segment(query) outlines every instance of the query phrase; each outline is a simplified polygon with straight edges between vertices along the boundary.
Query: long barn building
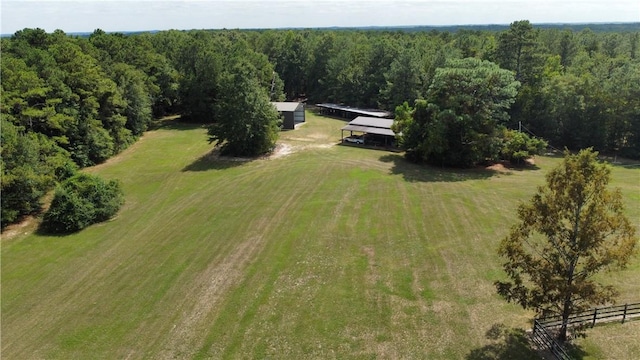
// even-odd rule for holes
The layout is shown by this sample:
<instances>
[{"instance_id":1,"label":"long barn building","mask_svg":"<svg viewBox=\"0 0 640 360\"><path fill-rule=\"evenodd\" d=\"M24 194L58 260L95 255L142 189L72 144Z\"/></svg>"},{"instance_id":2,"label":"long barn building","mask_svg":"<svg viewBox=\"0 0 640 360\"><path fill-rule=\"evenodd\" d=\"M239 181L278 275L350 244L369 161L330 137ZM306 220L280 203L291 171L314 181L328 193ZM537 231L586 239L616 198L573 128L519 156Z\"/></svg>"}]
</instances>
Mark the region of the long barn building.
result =
<instances>
[{"instance_id":1,"label":"long barn building","mask_svg":"<svg viewBox=\"0 0 640 360\"><path fill-rule=\"evenodd\" d=\"M373 117L378 118L393 118L393 113L384 110L374 109L364 109L348 106L336 104L328 103L315 104L320 110L321 114L329 116L345 118L346 119L353 119L359 116Z\"/></svg>"}]
</instances>

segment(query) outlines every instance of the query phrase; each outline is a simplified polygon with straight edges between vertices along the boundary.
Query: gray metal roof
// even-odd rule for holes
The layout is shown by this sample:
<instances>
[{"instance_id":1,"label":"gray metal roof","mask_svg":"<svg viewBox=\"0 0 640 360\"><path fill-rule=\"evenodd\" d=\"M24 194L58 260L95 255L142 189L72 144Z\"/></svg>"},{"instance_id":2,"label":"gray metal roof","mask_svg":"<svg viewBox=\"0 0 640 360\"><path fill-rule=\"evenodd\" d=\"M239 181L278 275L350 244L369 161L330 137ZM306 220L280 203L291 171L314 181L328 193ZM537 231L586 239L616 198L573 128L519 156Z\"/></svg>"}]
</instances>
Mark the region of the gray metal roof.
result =
<instances>
[{"instance_id":1,"label":"gray metal roof","mask_svg":"<svg viewBox=\"0 0 640 360\"><path fill-rule=\"evenodd\" d=\"M292 112L296 111L296 110L301 103L297 102L272 102L276 107L277 111L282 112Z\"/></svg>"},{"instance_id":2,"label":"gray metal roof","mask_svg":"<svg viewBox=\"0 0 640 360\"><path fill-rule=\"evenodd\" d=\"M363 132L364 133L383 135L391 136L395 136L395 134L391 129L394 119L389 119L373 117L360 116L348 123L349 124L342 128L342 130Z\"/></svg>"},{"instance_id":3,"label":"gray metal roof","mask_svg":"<svg viewBox=\"0 0 640 360\"><path fill-rule=\"evenodd\" d=\"M364 126L381 128L390 129L394 121L393 119L360 116L349 122L349 125L357 125Z\"/></svg>"},{"instance_id":4,"label":"gray metal roof","mask_svg":"<svg viewBox=\"0 0 640 360\"><path fill-rule=\"evenodd\" d=\"M388 117L393 115L390 112L382 110L370 109L363 109L347 106L329 103L322 103L320 104L316 104L316 106L323 108L338 110L369 116L378 117Z\"/></svg>"},{"instance_id":5,"label":"gray metal roof","mask_svg":"<svg viewBox=\"0 0 640 360\"><path fill-rule=\"evenodd\" d=\"M395 136L394 132L390 129L381 128L377 127L372 127L357 125L352 125L350 124L343 127L342 130L350 131L354 131L372 134L384 135L391 136Z\"/></svg>"}]
</instances>

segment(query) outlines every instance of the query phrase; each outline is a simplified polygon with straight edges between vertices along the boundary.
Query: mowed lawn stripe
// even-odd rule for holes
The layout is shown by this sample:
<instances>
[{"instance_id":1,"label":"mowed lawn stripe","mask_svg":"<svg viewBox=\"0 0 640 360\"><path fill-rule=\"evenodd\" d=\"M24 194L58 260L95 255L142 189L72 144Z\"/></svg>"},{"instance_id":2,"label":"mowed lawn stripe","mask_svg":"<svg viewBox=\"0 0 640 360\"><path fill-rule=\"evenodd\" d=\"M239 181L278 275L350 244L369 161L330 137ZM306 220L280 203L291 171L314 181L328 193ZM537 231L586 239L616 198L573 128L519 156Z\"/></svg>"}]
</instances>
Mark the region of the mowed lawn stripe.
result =
<instances>
[{"instance_id":1,"label":"mowed lawn stripe","mask_svg":"<svg viewBox=\"0 0 640 360\"><path fill-rule=\"evenodd\" d=\"M538 169L450 170L410 164L400 154L337 145L343 121L306 114L308 123L295 131L283 132L280 143L288 146L289 154L251 161L231 161L212 157L203 127L170 122L158 130L152 131L118 157L89 171L122 181L128 201L115 219L63 238L34 235L2 242L2 358L333 358L420 358L445 359L494 354L505 343L486 337L490 328L503 324L508 328L527 328L532 314L499 299L492 285L502 274L495 247L516 219L517 203L528 200L558 158L537 158ZM638 169L614 167L614 185L621 185L632 220L640 218ZM623 299L632 299L640 286L640 261L635 260L628 270L603 280L621 286ZM512 343L510 357L523 358L534 356L524 346ZM598 349L599 344L585 343L589 348Z\"/></svg>"},{"instance_id":2,"label":"mowed lawn stripe","mask_svg":"<svg viewBox=\"0 0 640 360\"><path fill-rule=\"evenodd\" d=\"M232 266L233 270L217 276L232 276L236 280L241 274L243 264L251 259L253 252L247 249L259 249L269 237L269 228L281 225L278 220L285 220L284 212L288 209L283 203L294 203L299 195L286 190L295 184L297 178L293 177L286 181L272 183L283 178L273 178L267 173L260 177L244 176L240 179L230 174L219 182L210 180L208 185L217 195L203 196L201 201L192 204L193 208L210 209L206 211L201 211L190 214L189 225L200 224L216 229L208 241L212 244L234 244L234 247L240 246L240 251L244 252ZM207 304L206 297L212 295L207 289L207 281L215 285L216 281L199 276L195 284L186 283L185 286L193 286L196 293L186 289L178 292L183 295L190 294L182 312L188 319L193 312L198 313L200 319L191 325L196 326L207 319L207 314L214 309L204 308L203 304ZM186 323L178 318L178 323L174 324L175 328L168 332L165 341L157 341L166 345L179 343L181 350L168 349L169 356L187 356L197 346L197 339L183 338L185 334L201 334L197 331L190 331L179 328ZM209 268L218 269L220 261L227 261L225 257L221 259L212 259L208 260ZM203 294L198 298L197 288L202 280L205 284ZM214 255L217 249L204 247L200 251L205 254L210 251ZM211 299L210 304L213 308L218 299ZM234 224L227 233L225 224ZM263 166L256 162L245 166ZM270 191L263 192L265 186L269 187ZM204 274L213 272L204 268ZM220 268L225 270L226 265ZM167 304L172 305L171 300ZM232 257L237 255L232 253Z\"/></svg>"},{"instance_id":3,"label":"mowed lawn stripe","mask_svg":"<svg viewBox=\"0 0 640 360\"><path fill-rule=\"evenodd\" d=\"M234 301L210 333L209 344L202 349L201 357L235 358L241 354L251 354L255 357L269 356L298 357L327 357L333 352L345 352L363 355L386 354L392 357L406 353L408 347L416 355L434 353L449 357L457 343L454 331L430 331L423 316L440 317L439 324L451 323L447 310L455 307L447 300L432 306L433 290L421 285L421 278L433 276L432 267L445 271L444 277L449 283L462 274L449 274L440 251L448 246L447 237L428 239L438 224L422 228L422 233L418 236L417 225L442 215L442 206L429 189L419 187L429 195L410 197L411 205L403 206L398 189L416 189L412 184L391 179L387 171L370 170L363 161L359 167L349 161L348 170L337 165L339 173L346 171L348 180L344 176L332 175L315 191L323 196L307 204L313 209L313 218L292 222L308 228L300 231L291 230L280 239L297 249L285 252L294 258L282 267L272 263L274 257L266 250L264 262L255 261L255 279L243 284L233 296L243 300L252 299L251 303L237 308L240 300ZM447 227L453 239L462 238L455 231L465 231L454 223ZM266 284L260 293L250 297L249 292L262 284ZM306 237L291 239L289 234L297 234L305 230ZM306 264L313 264L313 271L304 270ZM459 322L466 328L466 319L462 317ZM422 330L424 338L415 335ZM397 229L414 229L409 232ZM426 220L416 222L417 217Z\"/></svg>"}]
</instances>

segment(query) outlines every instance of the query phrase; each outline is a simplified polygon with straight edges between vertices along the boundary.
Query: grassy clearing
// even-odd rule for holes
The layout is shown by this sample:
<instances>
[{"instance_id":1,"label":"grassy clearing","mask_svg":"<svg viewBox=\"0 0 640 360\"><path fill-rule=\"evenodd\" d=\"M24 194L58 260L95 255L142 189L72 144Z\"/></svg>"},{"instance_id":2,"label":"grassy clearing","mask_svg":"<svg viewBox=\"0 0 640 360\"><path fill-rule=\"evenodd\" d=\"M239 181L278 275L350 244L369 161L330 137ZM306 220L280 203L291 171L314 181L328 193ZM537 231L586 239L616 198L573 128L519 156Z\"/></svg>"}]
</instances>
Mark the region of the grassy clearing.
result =
<instances>
[{"instance_id":1,"label":"grassy clearing","mask_svg":"<svg viewBox=\"0 0 640 360\"><path fill-rule=\"evenodd\" d=\"M343 121L308 115L308 123L294 131L284 132L281 139L288 153L273 158L250 161L233 161L210 158L204 128L171 122L145 135L137 144L107 164L87 170L122 181L127 201L116 219L61 238L34 234L2 241L2 357L8 359L41 358L355 358L427 358L431 359L536 358L523 343L522 329L528 328L531 314L498 298L491 283L502 275L495 248L515 219L517 202L528 199L544 179L544 172L560 160L552 158L537 158L537 169L496 171L486 169L455 171L415 166L404 161L400 154L337 145ZM639 170L617 167L613 171L614 185L622 187L632 219L640 219ZM640 290L640 260L636 258L629 270L604 278L621 286L621 300L636 300ZM608 354L611 341L603 342L595 335L582 344L589 354ZM632 338L615 342L623 355L639 355ZM603 340L615 335L614 325L601 328Z\"/></svg>"},{"instance_id":2,"label":"grassy clearing","mask_svg":"<svg viewBox=\"0 0 640 360\"><path fill-rule=\"evenodd\" d=\"M640 358L640 342L638 342L640 334L640 321L632 321L624 324L616 323L610 323L602 325L597 325L595 328L587 330L587 338L577 340L576 342L580 350L580 354L584 360L607 359L635 359Z\"/></svg>"}]
</instances>

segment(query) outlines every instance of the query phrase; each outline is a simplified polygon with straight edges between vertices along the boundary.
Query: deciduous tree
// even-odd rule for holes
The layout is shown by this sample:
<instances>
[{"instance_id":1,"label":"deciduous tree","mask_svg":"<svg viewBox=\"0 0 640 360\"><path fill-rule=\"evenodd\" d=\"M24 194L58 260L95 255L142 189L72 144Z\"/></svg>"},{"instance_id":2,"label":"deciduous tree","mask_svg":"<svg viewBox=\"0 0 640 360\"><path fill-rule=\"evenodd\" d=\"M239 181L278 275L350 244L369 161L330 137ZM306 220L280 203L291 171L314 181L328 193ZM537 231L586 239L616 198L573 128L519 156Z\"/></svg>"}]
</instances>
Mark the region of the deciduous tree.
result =
<instances>
[{"instance_id":1,"label":"deciduous tree","mask_svg":"<svg viewBox=\"0 0 640 360\"><path fill-rule=\"evenodd\" d=\"M558 314L562 316L562 326L558 336L561 341L566 340L568 321L571 314L611 302L617 293L613 286L599 284L593 276L604 270L625 267L634 252L637 241L634 228L624 214L623 198L619 189L611 190L607 188L610 178L610 168L597 162L597 153L587 148L576 155L566 154L563 163L546 174L546 186L541 186L531 200L518 208L519 223L512 228L509 234L500 244L499 254L507 260L503 266L509 280L495 282L498 293L510 302L518 303L526 309L534 309L541 315Z\"/></svg>"},{"instance_id":2,"label":"deciduous tree","mask_svg":"<svg viewBox=\"0 0 640 360\"><path fill-rule=\"evenodd\" d=\"M221 94L216 104L216 116L215 123L210 126L208 133L212 142L216 141L221 147L221 153L236 156L254 156L264 154L273 150L278 134L279 116L275 108L270 102L266 89L260 86L259 82L255 75L255 68L250 64L238 58L238 63L227 73L223 74L221 81Z\"/></svg>"},{"instance_id":3,"label":"deciduous tree","mask_svg":"<svg viewBox=\"0 0 640 360\"><path fill-rule=\"evenodd\" d=\"M32 132L27 132L21 127L17 127L10 122L3 118L0 125L1 131L0 164L1 172L0 183L1 223L2 227L17 220L22 216L40 211L42 203L41 199L44 194L54 186L56 181L61 181L72 175L76 170L75 164L69 159L69 154L44 135Z\"/></svg>"},{"instance_id":4,"label":"deciduous tree","mask_svg":"<svg viewBox=\"0 0 640 360\"><path fill-rule=\"evenodd\" d=\"M444 67L437 70L427 94L426 101L418 101L413 116L413 123L405 121L398 123L396 128L405 138L399 142L406 144L409 156L419 160L425 160L439 165L463 167L471 166L486 159L495 159L499 152L499 144L497 140L499 125L509 118L506 111L514 101L519 83L515 81L512 72L500 68L494 63L473 58L458 60L449 60Z\"/></svg>"}]
</instances>

